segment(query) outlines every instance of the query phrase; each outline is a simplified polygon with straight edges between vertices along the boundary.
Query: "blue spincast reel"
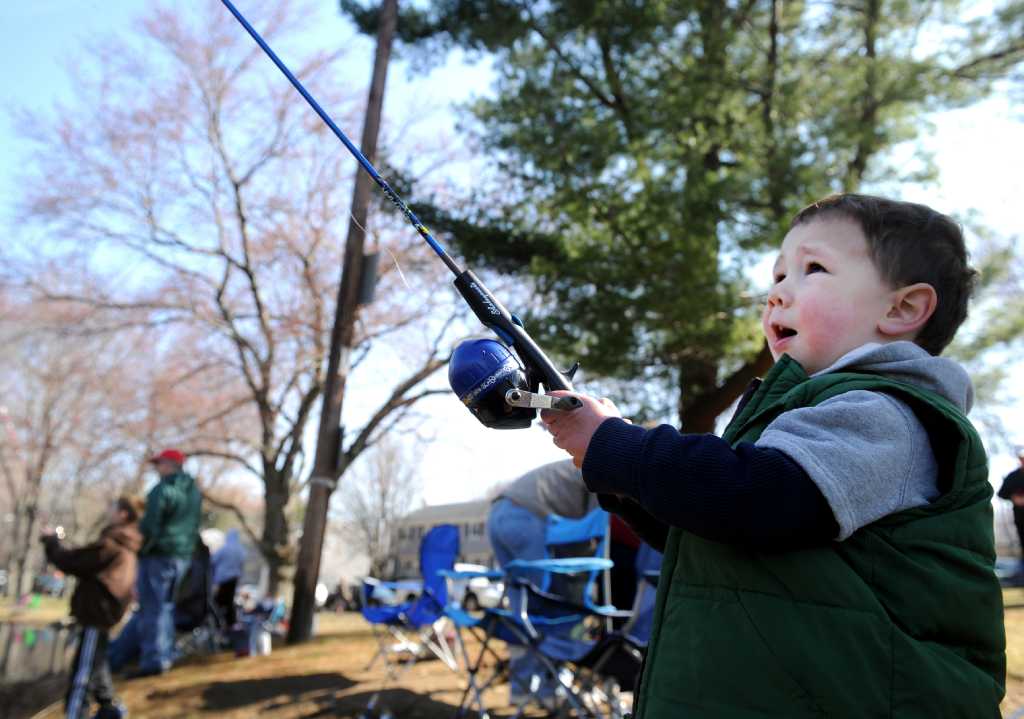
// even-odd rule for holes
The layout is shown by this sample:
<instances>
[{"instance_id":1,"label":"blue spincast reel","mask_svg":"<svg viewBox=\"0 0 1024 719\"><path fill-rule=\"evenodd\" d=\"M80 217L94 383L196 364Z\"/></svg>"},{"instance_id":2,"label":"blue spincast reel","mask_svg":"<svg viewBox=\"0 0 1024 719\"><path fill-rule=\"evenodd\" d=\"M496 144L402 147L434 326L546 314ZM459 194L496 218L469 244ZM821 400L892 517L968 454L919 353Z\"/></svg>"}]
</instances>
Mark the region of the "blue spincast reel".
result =
<instances>
[{"instance_id":1,"label":"blue spincast reel","mask_svg":"<svg viewBox=\"0 0 1024 719\"><path fill-rule=\"evenodd\" d=\"M528 428L536 417L536 409L510 406L506 401L506 394L510 389L530 390L526 374L519 361L506 346L493 339L475 339L459 343L450 359L448 376L451 388L482 424L490 428L503 429Z\"/></svg>"}]
</instances>

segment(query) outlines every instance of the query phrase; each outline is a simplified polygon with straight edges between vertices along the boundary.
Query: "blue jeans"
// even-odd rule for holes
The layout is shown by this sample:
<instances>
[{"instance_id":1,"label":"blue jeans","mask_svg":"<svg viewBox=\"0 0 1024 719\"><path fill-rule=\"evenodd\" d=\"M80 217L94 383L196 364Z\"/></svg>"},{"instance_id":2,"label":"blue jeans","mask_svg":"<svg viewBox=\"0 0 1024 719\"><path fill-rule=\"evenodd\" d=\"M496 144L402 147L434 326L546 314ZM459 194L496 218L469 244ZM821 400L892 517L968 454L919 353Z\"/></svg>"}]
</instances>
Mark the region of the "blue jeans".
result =
<instances>
[{"instance_id":1,"label":"blue jeans","mask_svg":"<svg viewBox=\"0 0 1024 719\"><path fill-rule=\"evenodd\" d=\"M190 563L188 559L160 556L143 556L139 560L137 587L139 598L139 630L141 634L140 653L140 670L145 671L166 671L172 666L175 633L174 618L174 598L175 592Z\"/></svg>"},{"instance_id":2,"label":"blue jeans","mask_svg":"<svg viewBox=\"0 0 1024 719\"><path fill-rule=\"evenodd\" d=\"M134 612L115 639L111 641L107 652L107 656L111 671L119 672L128 664L138 660L141 642L141 628L140 616L139 612Z\"/></svg>"},{"instance_id":3,"label":"blue jeans","mask_svg":"<svg viewBox=\"0 0 1024 719\"><path fill-rule=\"evenodd\" d=\"M513 559L535 560L545 558L545 542L546 520L510 500L502 498L494 502L490 511L487 524L490 541L499 564L503 566ZM550 695L555 687L554 681L545 672L542 662L520 647L510 646L509 672L510 676L510 691L513 696L530 694L531 676L540 676L541 684L537 694L542 697ZM510 607L515 610L525 598L509 590ZM525 575L535 585L540 586L544 574L540 572L532 572Z\"/></svg>"}]
</instances>

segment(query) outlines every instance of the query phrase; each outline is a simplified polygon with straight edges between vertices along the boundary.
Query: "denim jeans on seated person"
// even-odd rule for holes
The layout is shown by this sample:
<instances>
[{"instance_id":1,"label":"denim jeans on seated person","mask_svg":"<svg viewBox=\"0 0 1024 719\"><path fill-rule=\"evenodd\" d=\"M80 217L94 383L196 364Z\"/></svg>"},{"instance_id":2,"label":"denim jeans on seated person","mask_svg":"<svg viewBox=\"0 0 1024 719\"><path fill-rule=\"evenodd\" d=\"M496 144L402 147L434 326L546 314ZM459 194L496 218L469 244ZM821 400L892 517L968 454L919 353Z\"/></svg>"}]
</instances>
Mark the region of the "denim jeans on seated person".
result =
<instances>
[{"instance_id":1,"label":"denim jeans on seated person","mask_svg":"<svg viewBox=\"0 0 1024 719\"><path fill-rule=\"evenodd\" d=\"M190 563L188 559L150 555L139 558L138 576L139 628L141 634L140 657L140 670L162 672L172 667L175 634L174 617L174 595Z\"/></svg>"}]
</instances>

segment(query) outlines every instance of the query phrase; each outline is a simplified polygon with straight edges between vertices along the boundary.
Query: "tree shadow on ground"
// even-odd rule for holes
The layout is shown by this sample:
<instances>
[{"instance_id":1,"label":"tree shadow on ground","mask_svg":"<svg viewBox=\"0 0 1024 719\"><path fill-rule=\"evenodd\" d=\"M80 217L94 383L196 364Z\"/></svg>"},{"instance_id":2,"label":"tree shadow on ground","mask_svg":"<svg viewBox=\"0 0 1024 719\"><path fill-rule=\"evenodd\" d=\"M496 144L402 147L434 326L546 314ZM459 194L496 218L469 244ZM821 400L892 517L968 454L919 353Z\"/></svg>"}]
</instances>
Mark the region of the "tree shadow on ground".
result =
<instances>
[{"instance_id":1,"label":"tree shadow on ground","mask_svg":"<svg viewBox=\"0 0 1024 719\"><path fill-rule=\"evenodd\" d=\"M403 688L391 688L379 692L370 691L338 697L328 702L317 702L322 707L310 714L303 714L300 719L316 719L327 717L354 719L361 716L375 694L380 694L375 706L378 716L385 711L396 717L404 719L450 719L456 708L453 704L432 699L432 691L416 692Z\"/></svg>"},{"instance_id":2,"label":"tree shadow on ground","mask_svg":"<svg viewBox=\"0 0 1024 719\"><path fill-rule=\"evenodd\" d=\"M270 710L299 701L313 701L319 704L323 701L333 701L334 693L353 687L356 683L339 673L319 673L212 683L203 690L202 695L204 703L203 709L211 711L225 711L279 699L272 705L268 705L265 709Z\"/></svg>"}]
</instances>

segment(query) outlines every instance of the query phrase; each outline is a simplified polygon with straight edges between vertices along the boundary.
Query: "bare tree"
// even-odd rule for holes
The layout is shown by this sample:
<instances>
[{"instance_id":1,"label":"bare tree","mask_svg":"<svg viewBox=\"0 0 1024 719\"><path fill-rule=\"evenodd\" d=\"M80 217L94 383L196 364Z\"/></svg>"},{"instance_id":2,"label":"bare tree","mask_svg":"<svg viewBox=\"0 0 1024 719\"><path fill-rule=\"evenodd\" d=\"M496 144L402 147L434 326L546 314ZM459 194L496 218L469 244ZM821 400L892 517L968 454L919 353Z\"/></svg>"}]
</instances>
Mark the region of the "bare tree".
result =
<instances>
[{"instance_id":1,"label":"bare tree","mask_svg":"<svg viewBox=\"0 0 1024 719\"><path fill-rule=\"evenodd\" d=\"M11 518L3 544L8 548L6 561L14 571L16 592L26 591L37 544L36 534L43 523L67 525L73 534L92 529L96 519L104 515L118 487L124 483L125 459L139 450L119 430L117 417L122 413L124 396L117 389L126 384L120 361L133 338L123 337L114 343L84 338L71 342L46 330L48 326L72 324L76 317L53 313L52 308L31 305L4 312L0 343L0 477L6 513ZM86 486L99 490L93 496L81 490Z\"/></svg>"},{"instance_id":2,"label":"bare tree","mask_svg":"<svg viewBox=\"0 0 1024 719\"><path fill-rule=\"evenodd\" d=\"M51 114L26 118L20 127L36 149L26 175L22 220L46 232L47 266L38 251L21 267L20 282L40 298L90 312L89 332L118 332L140 327L151 331L151 352L133 360L154 364L149 398L137 428L140 438L173 437L194 455L229 460L261 480L266 500L259 547L270 566L272 592L294 554L289 503L301 488L306 429L323 387L331 302L336 294L342 229L347 218L348 159L257 49L214 3L193 15L170 9L155 9L132 44L106 43L78 63L75 101ZM447 322L424 322L454 312L451 296L434 293L440 269L422 251L414 234L384 232L372 239L406 269L404 277L386 262L379 278L378 300L360 315L353 351L353 371L382 342L396 342L398 360L377 407L342 419L358 422L339 461L343 469L403 418L418 399L435 391L423 383L448 360ZM317 54L294 67L311 91L344 122L361 111L327 80L336 74L340 55ZM290 2L267 2L252 12L271 41L287 47ZM386 218L374 226L394 227Z\"/></svg>"},{"instance_id":3,"label":"bare tree","mask_svg":"<svg viewBox=\"0 0 1024 719\"><path fill-rule=\"evenodd\" d=\"M395 552L394 540L399 520L410 512L419 502L420 479L416 471L418 462L411 449L395 440L388 440L380 443L372 454L367 457L364 463L342 487L334 503L336 516L348 527L349 540L370 558L372 575L380 576L386 572L388 562Z\"/></svg>"}]
</instances>

